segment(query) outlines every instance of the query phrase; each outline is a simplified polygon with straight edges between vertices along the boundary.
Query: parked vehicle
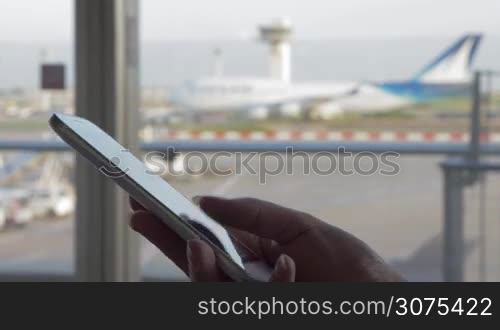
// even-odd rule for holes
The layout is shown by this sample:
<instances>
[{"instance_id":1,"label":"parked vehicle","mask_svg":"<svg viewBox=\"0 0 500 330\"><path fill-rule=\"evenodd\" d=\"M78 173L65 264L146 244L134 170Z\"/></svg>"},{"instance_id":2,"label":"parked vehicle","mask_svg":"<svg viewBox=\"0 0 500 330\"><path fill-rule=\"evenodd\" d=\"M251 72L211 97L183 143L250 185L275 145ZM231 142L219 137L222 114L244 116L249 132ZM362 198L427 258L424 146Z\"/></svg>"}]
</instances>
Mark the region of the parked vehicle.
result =
<instances>
[{"instance_id":1,"label":"parked vehicle","mask_svg":"<svg viewBox=\"0 0 500 330\"><path fill-rule=\"evenodd\" d=\"M64 187L48 188L41 188L32 189L28 188L8 189L2 189L2 197L0 200L0 230L5 229L6 226L10 224L18 226L27 224L37 218L47 217L56 218L61 218L70 215L74 210L75 204L74 193L69 189Z\"/></svg>"},{"instance_id":2,"label":"parked vehicle","mask_svg":"<svg viewBox=\"0 0 500 330\"><path fill-rule=\"evenodd\" d=\"M11 200L7 208L7 212L6 216L8 222L17 225L26 225L34 219L34 214L29 206L29 196L22 196Z\"/></svg>"},{"instance_id":3,"label":"parked vehicle","mask_svg":"<svg viewBox=\"0 0 500 330\"><path fill-rule=\"evenodd\" d=\"M28 207L29 199L29 193L26 189L5 188L0 190L0 229L4 229L9 224L20 225L28 223L33 219L33 215Z\"/></svg>"},{"instance_id":4,"label":"parked vehicle","mask_svg":"<svg viewBox=\"0 0 500 330\"><path fill-rule=\"evenodd\" d=\"M50 189L43 189L31 190L30 199L28 206L35 217L53 216L58 217L63 217L71 214L74 210L74 198L72 193L68 189L60 188L54 188Z\"/></svg>"}]
</instances>

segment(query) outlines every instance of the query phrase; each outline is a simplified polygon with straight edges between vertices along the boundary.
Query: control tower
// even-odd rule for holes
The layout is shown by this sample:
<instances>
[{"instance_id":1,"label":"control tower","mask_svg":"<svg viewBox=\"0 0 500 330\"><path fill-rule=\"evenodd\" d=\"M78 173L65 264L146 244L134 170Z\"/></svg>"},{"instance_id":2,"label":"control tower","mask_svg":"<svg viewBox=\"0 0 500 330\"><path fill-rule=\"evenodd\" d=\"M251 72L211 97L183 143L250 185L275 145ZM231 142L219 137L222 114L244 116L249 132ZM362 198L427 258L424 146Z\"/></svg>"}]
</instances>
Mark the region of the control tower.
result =
<instances>
[{"instance_id":1,"label":"control tower","mask_svg":"<svg viewBox=\"0 0 500 330\"><path fill-rule=\"evenodd\" d=\"M291 65L290 40L292 32L291 24L289 19L279 19L274 21L270 24L260 26L259 28L261 40L270 45L270 69L271 77L289 83L291 78Z\"/></svg>"}]
</instances>

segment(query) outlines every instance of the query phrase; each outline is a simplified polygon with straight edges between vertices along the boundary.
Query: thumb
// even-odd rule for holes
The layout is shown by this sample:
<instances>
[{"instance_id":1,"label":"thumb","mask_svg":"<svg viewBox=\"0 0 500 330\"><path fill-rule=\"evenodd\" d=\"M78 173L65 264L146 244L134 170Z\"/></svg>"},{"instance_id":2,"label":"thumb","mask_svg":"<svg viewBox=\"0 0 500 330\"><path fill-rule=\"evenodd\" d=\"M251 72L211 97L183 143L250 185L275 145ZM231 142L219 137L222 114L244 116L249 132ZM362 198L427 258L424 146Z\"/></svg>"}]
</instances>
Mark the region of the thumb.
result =
<instances>
[{"instance_id":1,"label":"thumb","mask_svg":"<svg viewBox=\"0 0 500 330\"><path fill-rule=\"evenodd\" d=\"M186 254L188 263L188 272L190 277L193 282L212 282L223 281L224 279L217 266L216 257L215 253L209 245L200 239L193 239L188 241Z\"/></svg>"},{"instance_id":2,"label":"thumb","mask_svg":"<svg viewBox=\"0 0 500 330\"><path fill-rule=\"evenodd\" d=\"M278 258L273 271L270 278L270 282L295 282L295 278L296 270L295 263L292 258L287 255L283 254Z\"/></svg>"}]
</instances>

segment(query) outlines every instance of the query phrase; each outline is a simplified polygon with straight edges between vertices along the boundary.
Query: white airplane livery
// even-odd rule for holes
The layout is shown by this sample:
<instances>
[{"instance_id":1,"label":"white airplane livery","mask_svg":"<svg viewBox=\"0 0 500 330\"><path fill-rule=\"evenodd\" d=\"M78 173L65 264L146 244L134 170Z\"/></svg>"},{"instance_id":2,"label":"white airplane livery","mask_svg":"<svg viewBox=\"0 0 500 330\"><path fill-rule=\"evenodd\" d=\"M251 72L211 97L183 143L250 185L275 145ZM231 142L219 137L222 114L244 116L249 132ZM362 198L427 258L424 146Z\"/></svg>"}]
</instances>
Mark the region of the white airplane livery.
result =
<instances>
[{"instance_id":1,"label":"white airplane livery","mask_svg":"<svg viewBox=\"0 0 500 330\"><path fill-rule=\"evenodd\" d=\"M290 53L288 41L291 31L288 21L281 21L261 28L262 39L271 45L271 78L230 78L218 74L214 76L186 82L175 90L171 100L180 108L199 113L230 112L243 113L255 118L264 118L273 114L296 116L304 114L326 119L343 112L376 112L392 110L414 104L428 102L442 98L467 95L470 89L472 63L481 39L480 34L467 34L462 37L427 65L409 80L384 82L334 81L330 83L304 82L290 82Z\"/></svg>"},{"instance_id":2,"label":"white airplane livery","mask_svg":"<svg viewBox=\"0 0 500 330\"><path fill-rule=\"evenodd\" d=\"M264 118L273 114L279 114L293 116L297 116L305 109L313 109L346 96L350 91L354 92L359 85L354 82L332 83L289 83L274 79L256 78L237 78L209 77L186 83L178 90L173 98L173 102L185 109L197 112L211 113L222 112L237 112L241 114L246 114L254 118Z\"/></svg>"}]
</instances>

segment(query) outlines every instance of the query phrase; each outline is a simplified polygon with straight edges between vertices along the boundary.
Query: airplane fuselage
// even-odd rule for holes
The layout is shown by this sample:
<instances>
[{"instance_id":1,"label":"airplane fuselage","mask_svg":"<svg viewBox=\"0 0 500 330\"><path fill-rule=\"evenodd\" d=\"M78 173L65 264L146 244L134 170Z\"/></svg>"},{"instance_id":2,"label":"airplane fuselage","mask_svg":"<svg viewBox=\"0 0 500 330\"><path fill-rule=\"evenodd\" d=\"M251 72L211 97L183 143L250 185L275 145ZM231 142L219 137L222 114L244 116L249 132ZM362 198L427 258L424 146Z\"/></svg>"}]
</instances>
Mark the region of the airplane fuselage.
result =
<instances>
[{"instance_id":1,"label":"airplane fuselage","mask_svg":"<svg viewBox=\"0 0 500 330\"><path fill-rule=\"evenodd\" d=\"M212 79L208 78L187 83L177 90L172 99L179 106L194 111L209 112L234 111L239 109L245 111L265 107L269 108L278 107L284 107L294 104L301 107L321 107L322 102L336 105L345 112L363 112L386 111L411 105L421 103L431 102L441 98L465 96L470 92L470 85L466 83L450 83L442 84L411 81L372 83L340 82L320 82L286 83L277 80L244 78L234 79ZM337 95L331 102L327 100Z\"/></svg>"},{"instance_id":2,"label":"airplane fuselage","mask_svg":"<svg viewBox=\"0 0 500 330\"><path fill-rule=\"evenodd\" d=\"M279 104L296 103L306 105L315 100L321 100L330 98L334 95L343 93L347 90L355 88L356 82L347 82L325 83L318 82L286 83L279 80L258 78L203 78L195 81L189 81L174 91L171 101L180 106L191 110L208 112L217 111L233 111L239 109L249 109L259 107L265 104L268 108Z\"/></svg>"}]
</instances>

